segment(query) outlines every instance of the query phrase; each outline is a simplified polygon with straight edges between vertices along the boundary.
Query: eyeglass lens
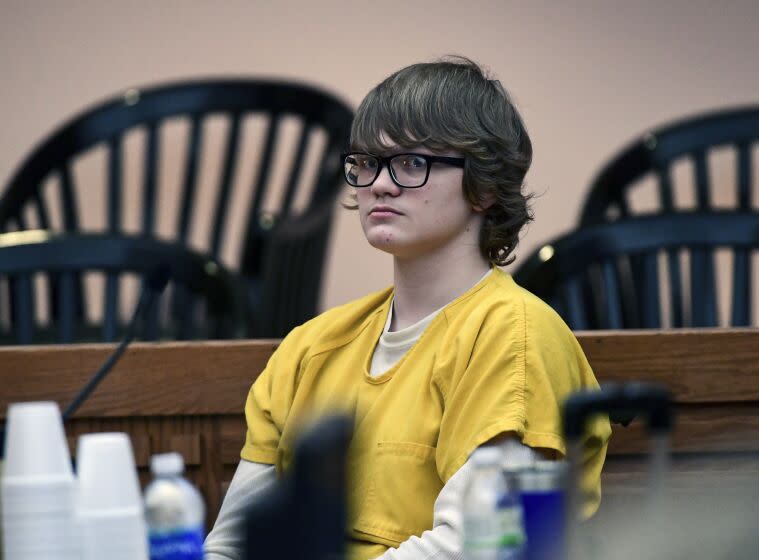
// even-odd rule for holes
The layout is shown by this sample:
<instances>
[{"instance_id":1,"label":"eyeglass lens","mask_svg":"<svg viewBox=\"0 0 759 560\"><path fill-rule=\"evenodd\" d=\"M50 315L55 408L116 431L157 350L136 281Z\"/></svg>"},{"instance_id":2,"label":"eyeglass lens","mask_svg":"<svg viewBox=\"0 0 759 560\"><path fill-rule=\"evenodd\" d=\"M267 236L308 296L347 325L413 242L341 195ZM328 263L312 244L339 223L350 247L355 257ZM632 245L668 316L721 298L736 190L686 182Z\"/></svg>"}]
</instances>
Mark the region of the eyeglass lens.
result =
<instances>
[{"instance_id":1,"label":"eyeglass lens","mask_svg":"<svg viewBox=\"0 0 759 560\"><path fill-rule=\"evenodd\" d=\"M427 160L419 155L407 154L399 154L390 160L391 171L396 181L401 185L407 187L417 187L423 185L427 176ZM377 176L380 163L378 158L368 154L351 154L344 159L345 175L350 185L361 187L371 185Z\"/></svg>"}]
</instances>

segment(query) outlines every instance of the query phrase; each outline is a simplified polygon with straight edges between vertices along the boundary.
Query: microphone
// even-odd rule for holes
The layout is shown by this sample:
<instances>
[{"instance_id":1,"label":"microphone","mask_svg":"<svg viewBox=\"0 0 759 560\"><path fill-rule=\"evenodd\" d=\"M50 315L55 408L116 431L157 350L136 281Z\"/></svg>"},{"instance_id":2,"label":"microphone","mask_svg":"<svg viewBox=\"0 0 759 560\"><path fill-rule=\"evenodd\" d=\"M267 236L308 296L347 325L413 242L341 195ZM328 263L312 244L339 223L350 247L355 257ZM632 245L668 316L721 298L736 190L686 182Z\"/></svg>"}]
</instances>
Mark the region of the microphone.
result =
<instances>
[{"instance_id":1,"label":"microphone","mask_svg":"<svg viewBox=\"0 0 759 560\"><path fill-rule=\"evenodd\" d=\"M170 280L171 272L168 266L163 265L152 272L146 278L138 303L128 324L125 334L117 347L86 384L62 413L62 418L64 422L74 414L97 386L101 383L121 357L128 346L133 340L136 334L137 323L142 316L146 316Z\"/></svg>"},{"instance_id":2,"label":"microphone","mask_svg":"<svg viewBox=\"0 0 759 560\"><path fill-rule=\"evenodd\" d=\"M71 417L92 392L107 375L118 361L135 336L137 323L141 316L146 315L158 297L162 293L171 277L171 272L168 266L164 265L159 267L148 275L144 284L138 303L128 324L126 332L118 346L71 402L61 415L64 422ZM6 427L4 423L0 425L0 465L4 459L5 447L5 437Z\"/></svg>"}]
</instances>

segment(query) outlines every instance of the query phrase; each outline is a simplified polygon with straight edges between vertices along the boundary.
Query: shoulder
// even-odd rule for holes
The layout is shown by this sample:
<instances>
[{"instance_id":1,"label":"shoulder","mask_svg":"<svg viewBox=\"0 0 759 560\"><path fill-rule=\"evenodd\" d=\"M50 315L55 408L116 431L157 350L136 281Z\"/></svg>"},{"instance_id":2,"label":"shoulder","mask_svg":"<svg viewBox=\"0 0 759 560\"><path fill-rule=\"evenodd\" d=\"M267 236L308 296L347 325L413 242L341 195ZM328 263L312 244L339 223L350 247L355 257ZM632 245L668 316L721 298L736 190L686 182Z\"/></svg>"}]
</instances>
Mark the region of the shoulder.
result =
<instances>
[{"instance_id":1,"label":"shoulder","mask_svg":"<svg viewBox=\"0 0 759 560\"><path fill-rule=\"evenodd\" d=\"M517 284L510 275L496 268L491 275L473 290L450 305L445 312L449 323L458 323L462 326L467 323L476 323L482 328L501 329L501 337L509 332L517 336L528 336L532 333L543 332L558 336L572 336L571 332L558 314L542 300Z\"/></svg>"},{"instance_id":2,"label":"shoulder","mask_svg":"<svg viewBox=\"0 0 759 560\"><path fill-rule=\"evenodd\" d=\"M282 344L289 345L295 342L312 353L324 350L347 343L358 335L377 314L387 309L392 297L392 288L387 288L350 302L331 308L296 328L286 337Z\"/></svg>"},{"instance_id":3,"label":"shoulder","mask_svg":"<svg viewBox=\"0 0 759 560\"><path fill-rule=\"evenodd\" d=\"M330 309L295 328L284 338L270 358L264 371L258 379L257 384L263 383L262 379L273 378L280 380L291 379L291 374L295 376L302 366L317 354L347 344L359 334L382 310L387 308L392 296L392 289L388 288L353 301ZM282 375L283 370L287 375Z\"/></svg>"},{"instance_id":4,"label":"shoulder","mask_svg":"<svg viewBox=\"0 0 759 560\"><path fill-rule=\"evenodd\" d=\"M555 370L574 371L586 368L584 355L573 333L558 314L547 304L528 291L516 284L511 276L496 268L491 275L475 290L451 304L446 311L445 334L441 333L443 339L441 352L466 353L468 363L478 357L487 357L495 363L510 364L510 370L530 372L536 369L550 372Z\"/></svg>"}]
</instances>

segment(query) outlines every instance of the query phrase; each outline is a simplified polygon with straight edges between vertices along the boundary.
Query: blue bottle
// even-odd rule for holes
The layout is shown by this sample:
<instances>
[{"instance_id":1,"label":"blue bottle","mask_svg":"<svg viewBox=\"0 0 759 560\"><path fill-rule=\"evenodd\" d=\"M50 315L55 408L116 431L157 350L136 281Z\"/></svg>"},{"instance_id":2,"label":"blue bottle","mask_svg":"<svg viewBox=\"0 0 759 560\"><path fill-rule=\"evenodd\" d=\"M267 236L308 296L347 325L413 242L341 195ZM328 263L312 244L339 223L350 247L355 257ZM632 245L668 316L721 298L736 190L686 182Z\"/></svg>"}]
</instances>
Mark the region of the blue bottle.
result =
<instances>
[{"instance_id":1,"label":"blue bottle","mask_svg":"<svg viewBox=\"0 0 759 560\"><path fill-rule=\"evenodd\" d=\"M184 463L182 456L178 453L155 454L151 459L151 471L154 478L145 491L144 499L151 560L203 560L203 553L205 506L202 497L197 489L183 477Z\"/></svg>"},{"instance_id":2,"label":"blue bottle","mask_svg":"<svg viewBox=\"0 0 759 560\"><path fill-rule=\"evenodd\" d=\"M567 532L568 528L566 493L565 487L568 467L564 461L537 461L514 472L517 477L523 510L525 530L527 539L527 560L566 560L568 556Z\"/></svg>"}]
</instances>

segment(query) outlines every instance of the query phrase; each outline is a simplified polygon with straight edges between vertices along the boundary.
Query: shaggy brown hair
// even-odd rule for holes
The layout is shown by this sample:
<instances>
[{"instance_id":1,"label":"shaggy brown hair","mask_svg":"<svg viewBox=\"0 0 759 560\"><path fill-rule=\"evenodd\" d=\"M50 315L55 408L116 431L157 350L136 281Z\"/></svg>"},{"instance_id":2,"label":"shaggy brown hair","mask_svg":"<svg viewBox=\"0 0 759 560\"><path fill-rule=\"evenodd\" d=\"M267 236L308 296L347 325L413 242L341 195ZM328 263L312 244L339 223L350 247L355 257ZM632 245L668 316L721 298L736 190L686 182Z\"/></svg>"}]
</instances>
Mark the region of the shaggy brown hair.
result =
<instances>
[{"instance_id":1,"label":"shaggy brown hair","mask_svg":"<svg viewBox=\"0 0 759 560\"><path fill-rule=\"evenodd\" d=\"M531 196L522 193L523 181L532 161L532 145L522 120L506 91L497 80L490 79L482 68L468 58L449 57L437 62L415 64L395 72L369 92L359 107L353 122L350 141L352 150L381 154L388 150L382 142L383 137L406 150L421 145L434 151L456 150L466 158L463 180L463 194L472 205L487 206L479 239L480 251L484 258L496 265L506 265L514 260L512 254L518 242L519 232L532 218L528 203Z\"/></svg>"}]
</instances>

